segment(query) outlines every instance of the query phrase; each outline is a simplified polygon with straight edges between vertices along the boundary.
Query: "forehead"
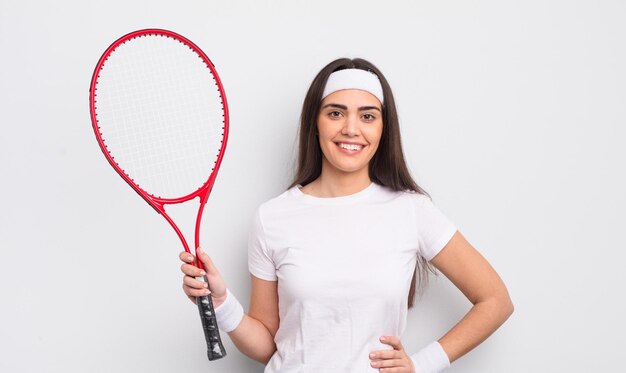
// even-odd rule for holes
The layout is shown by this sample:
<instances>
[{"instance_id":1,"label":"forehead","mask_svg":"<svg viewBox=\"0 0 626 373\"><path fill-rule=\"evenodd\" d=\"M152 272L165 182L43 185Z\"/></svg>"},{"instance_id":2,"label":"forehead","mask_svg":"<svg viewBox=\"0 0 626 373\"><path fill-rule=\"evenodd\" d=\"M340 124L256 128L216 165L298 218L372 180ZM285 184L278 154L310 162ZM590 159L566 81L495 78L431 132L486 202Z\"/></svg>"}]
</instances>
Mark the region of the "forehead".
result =
<instances>
[{"instance_id":1,"label":"forehead","mask_svg":"<svg viewBox=\"0 0 626 373\"><path fill-rule=\"evenodd\" d=\"M321 106L331 103L339 104L347 106L349 108L353 107L356 108L364 106L374 106L381 109L381 103L374 95L364 90L352 89L346 89L334 92L323 99L321 103Z\"/></svg>"}]
</instances>

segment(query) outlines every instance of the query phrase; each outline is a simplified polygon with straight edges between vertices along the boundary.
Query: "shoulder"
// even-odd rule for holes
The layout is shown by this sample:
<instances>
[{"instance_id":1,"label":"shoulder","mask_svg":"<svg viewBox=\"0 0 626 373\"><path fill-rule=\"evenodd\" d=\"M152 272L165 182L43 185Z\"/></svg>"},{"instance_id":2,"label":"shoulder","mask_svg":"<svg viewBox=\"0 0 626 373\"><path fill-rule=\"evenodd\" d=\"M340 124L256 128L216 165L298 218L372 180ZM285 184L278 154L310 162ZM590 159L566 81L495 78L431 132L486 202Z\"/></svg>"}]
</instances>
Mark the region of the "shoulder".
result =
<instances>
[{"instance_id":1,"label":"shoulder","mask_svg":"<svg viewBox=\"0 0 626 373\"><path fill-rule=\"evenodd\" d=\"M405 198L409 199L418 206L426 206L432 204L432 199L428 196L424 194L414 191L407 191L403 192L405 193L407 197Z\"/></svg>"},{"instance_id":2,"label":"shoulder","mask_svg":"<svg viewBox=\"0 0 626 373\"><path fill-rule=\"evenodd\" d=\"M410 203L413 209L418 216L426 216L430 215L434 212L440 212L438 207L435 204L430 196L418 192L412 191L404 192L407 199Z\"/></svg>"},{"instance_id":3,"label":"shoulder","mask_svg":"<svg viewBox=\"0 0 626 373\"><path fill-rule=\"evenodd\" d=\"M274 214L284 210L288 209L293 206L295 191L296 186L295 186L284 191L278 195L272 198L261 203L257 208L256 214L259 218Z\"/></svg>"},{"instance_id":4,"label":"shoulder","mask_svg":"<svg viewBox=\"0 0 626 373\"><path fill-rule=\"evenodd\" d=\"M388 187L380 187L381 192L378 195L378 201L377 202L382 203L398 213L404 213L407 219L416 219L419 221L430 220L436 217L442 213L433 202L430 196L416 191L408 190L396 191Z\"/></svg>"},{"instance_id":5,"label":"shoulder","mask_svg":"<svg viewBox=\"0 0 626 373\"><path fill-rule=\"evenodd\" d=\"M413 204L417 206L422 205L426 205L432 201L428 196L415 191L409 190L394 190L388 186L377 185L376 197L380 199L389 201L393 200L397 200L403 203L408 203Z\"/></svg>"}]
</instances>

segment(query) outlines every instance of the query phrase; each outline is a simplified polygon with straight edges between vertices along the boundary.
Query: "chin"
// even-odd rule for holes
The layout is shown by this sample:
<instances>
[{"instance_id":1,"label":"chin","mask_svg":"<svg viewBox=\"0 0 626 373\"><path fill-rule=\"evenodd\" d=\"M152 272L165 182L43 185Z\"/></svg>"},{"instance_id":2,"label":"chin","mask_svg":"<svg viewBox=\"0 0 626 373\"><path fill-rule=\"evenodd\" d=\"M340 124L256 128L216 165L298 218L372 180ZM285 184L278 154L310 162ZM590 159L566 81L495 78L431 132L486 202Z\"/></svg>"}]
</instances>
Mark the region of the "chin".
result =
<instances>
[{"instance_id":1,"label":"chin","mask_svg":"<svg viewBox=\"0 0 626 373\"><path fill-rule=\"evenodd\" d=\"M337 165L332 165L331 163L331 167L340 172L347 174L355 174L361 172L363 172L364 168L366 171L368 167L367 163L366 165L353 166L343 165L345 166Z\"/></svg>"}]
</instances>

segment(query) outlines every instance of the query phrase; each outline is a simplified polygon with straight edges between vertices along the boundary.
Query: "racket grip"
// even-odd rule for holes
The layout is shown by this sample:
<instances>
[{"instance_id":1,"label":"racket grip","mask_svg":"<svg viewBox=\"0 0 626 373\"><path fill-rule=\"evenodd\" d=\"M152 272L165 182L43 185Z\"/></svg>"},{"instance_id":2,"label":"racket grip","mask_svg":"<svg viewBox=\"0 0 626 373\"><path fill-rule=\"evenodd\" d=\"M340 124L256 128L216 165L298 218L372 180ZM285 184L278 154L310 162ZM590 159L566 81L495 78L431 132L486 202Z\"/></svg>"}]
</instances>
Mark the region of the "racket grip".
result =
<instances>
[{"instance_id":1,"label":"racket grip","mask_svg":"<svg viewBox=\"0 0 626 373\"><path fill-rule=\"evenodd\" d=\"M198 307L207 346L207 356L210 361L216 360L226 356L226 351L222 343L216 319L211 295L209 295L195 298ZM203 281L208 282L206 275Z\"/></svg>"}]
</instances>

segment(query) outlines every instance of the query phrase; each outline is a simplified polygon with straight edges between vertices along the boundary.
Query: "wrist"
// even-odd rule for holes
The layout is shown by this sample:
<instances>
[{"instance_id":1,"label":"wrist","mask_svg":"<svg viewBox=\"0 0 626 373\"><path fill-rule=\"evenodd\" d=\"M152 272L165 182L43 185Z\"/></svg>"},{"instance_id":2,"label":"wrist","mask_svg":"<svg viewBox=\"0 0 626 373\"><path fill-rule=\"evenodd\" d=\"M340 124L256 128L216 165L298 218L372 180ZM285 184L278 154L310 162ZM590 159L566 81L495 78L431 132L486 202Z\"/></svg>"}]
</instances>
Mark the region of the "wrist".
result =
<instances>
[{"instance_id":1,"label":"wrist","mask_svg":"<svg viewBox=\"0 0 626 373\"><path fill-rule=\"evenodd\" d=\"M438 373L450 367L450 361L444 349L438 341L433 341L433 342L412 355L410 357L413 363L415 369L415 373Z\"/></svg>"},{"instance_id":2,"label":"wrist","mask_svg":"<svg viewBox=\"0 0 626 373\"><path fill-rule=\"evenodd\" d=\"M230 332L237 328L237 327L242 320L244 315L243 308L242 306L235 296L227 288L227 293L225 298L219 306L214 305L215 316L219 329L225 332Z\"/></svg>"},{"instance_id":3,"label":"wrist","mask_svg":"<svg viewBox=\"0 0 626 373\"><path fill-rule=\"evenodd\" d=\"M226 294L220 297L214 297L212 293L209 295L211 296L214 309L216 309L221 306L225 302L228 295L228 291Z\"/></svg>"}]
</instances>

